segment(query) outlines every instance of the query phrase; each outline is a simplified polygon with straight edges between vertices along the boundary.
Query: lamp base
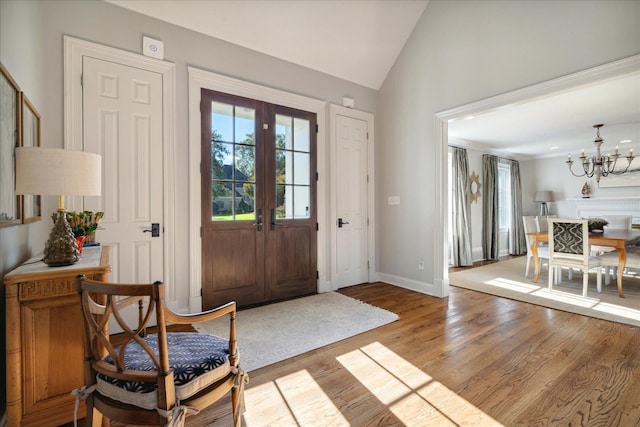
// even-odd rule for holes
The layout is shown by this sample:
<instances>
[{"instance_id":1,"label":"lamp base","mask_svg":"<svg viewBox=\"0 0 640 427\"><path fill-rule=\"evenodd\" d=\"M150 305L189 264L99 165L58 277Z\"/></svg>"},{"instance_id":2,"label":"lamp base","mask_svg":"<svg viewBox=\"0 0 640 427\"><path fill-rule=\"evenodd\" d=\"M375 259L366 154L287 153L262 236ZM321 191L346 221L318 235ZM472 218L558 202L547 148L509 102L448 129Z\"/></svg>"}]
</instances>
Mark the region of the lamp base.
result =
<instances>
[{"instance_id":1,"label":"lamp base","mask_svg":"<svg viewBox=\"0 0 640 427\"><path fill-rule=\"evenodd\" d=\"M540 206L539 215L540 216L548 216L548 207L546 202L541 202Z\"/></svg>"},{"instance_id":2,"label":"lamp base","mask_svg":"<svg viewBox=\"0 0 640 427\"><path fill-rule=\"evenodd\" d=\"M63 210L57 210L57 218L48 240L45 245L43 262L51 267L65 266L75 264L79 259L79 253L73 232L66 219L66 212Z\"/></svg>"}]
</instances>

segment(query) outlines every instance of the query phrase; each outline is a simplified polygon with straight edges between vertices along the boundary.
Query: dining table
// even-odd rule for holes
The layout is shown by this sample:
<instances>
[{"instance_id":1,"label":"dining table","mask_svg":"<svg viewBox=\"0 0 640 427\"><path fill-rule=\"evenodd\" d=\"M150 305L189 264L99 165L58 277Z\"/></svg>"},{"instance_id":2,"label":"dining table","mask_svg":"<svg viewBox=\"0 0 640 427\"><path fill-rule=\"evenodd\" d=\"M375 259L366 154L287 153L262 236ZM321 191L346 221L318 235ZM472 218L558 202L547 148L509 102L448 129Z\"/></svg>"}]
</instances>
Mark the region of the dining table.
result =
<instances>
[{"instance_id":1,"label":"dining table","mask_svg":"<svg viewBox=\"0 0 640 427\"><path fill-rule=\"evenodd\" d=\"M622 287L623 272L626 264L626 246L635 241L640 241L640 230L634 229L616 229L606 228L601 232L590 232L588 237L589 241L589 245L594 245L610 247L614 248L618 254L617 285L618 297L624 298ZM535 268L533 281L537 283L540 271L537 249L540 243L548 243L549 239L549 232L526 233L532 237L532 242L531 249Z\"/></svg>"}]
</instances>

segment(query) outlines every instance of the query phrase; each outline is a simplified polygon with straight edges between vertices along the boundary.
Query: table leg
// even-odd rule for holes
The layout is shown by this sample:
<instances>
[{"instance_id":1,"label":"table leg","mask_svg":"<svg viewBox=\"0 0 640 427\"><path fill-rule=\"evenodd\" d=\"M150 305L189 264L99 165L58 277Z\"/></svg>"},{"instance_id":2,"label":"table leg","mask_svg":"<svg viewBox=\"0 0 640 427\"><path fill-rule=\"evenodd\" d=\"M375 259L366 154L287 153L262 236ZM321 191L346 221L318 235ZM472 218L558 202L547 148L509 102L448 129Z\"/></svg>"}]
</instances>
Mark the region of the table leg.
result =
<instances>
[{"instance_id":1,"label":"table leg","mask_svg":"<svg viewBox=\"0 0 640 427\"><path fill-rule=\"evenodd\" d=\"M533 242L531 248L532 255L534 263L534 273L533 282L536 283L538 282L540 270L540 266L537 248L538 248L538 244L537 240L534 235Z\"/></svg>"},{"instance_id":2,"label":"table leg","mask_svg":"<svg viewBox=\"0 0 640 427\"><path fill-rule=\"evenodd\" d=\"M622 247L617 247L616 250L618 253L618 261L617 282L618 296L621 298L625 298L622 288L622 281L624 270L626 263L626 251L624 245L620 246Z\"/></svg>"}]
</instances>

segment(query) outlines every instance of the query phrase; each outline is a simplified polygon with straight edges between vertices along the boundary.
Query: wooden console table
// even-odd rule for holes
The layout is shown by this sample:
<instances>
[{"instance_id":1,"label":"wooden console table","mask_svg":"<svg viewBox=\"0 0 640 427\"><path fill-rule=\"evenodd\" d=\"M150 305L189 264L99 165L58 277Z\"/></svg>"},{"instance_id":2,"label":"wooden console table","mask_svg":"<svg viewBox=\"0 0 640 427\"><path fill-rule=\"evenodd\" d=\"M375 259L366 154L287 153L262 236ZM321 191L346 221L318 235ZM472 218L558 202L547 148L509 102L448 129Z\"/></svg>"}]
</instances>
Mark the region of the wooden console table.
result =
<instances>
[{"instance_id":1,"label":"wooden console table","mask_svg":"<svg viewBox=\"0 0 640 427\"><path fill-rule=\"evenodd\" d=\"M84 355L80 304L75 288L75 277L81 273L92 279L106 281L111 270L109 263L109 246L85 247L81 258L75 265L63 267L49 267L36 257L7 274L4 279L6 302L6 348L7 416L8 426L56 426L73 421L75 398L69 394L73 389L81 387L84 383L83 361ZM83 403L78 412L78 418L85 417L86 410Z\"/></svg>"}]
</instances>

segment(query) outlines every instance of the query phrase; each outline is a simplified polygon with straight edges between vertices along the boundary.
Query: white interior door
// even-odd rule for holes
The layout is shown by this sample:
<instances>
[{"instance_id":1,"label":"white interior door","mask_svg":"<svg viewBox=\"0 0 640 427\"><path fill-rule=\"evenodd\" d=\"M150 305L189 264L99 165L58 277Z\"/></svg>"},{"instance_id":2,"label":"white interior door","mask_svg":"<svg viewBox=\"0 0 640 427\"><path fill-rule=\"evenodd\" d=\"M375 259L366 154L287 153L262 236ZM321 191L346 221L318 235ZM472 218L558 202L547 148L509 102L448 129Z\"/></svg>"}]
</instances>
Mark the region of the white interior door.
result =
<instances>
[{"instance_id":1,"label":"white interior door","mask_svg":"<svg viewBox=\"0 0 640 427\"><path fill-rule=\"evenodd\" d=\"M91 57L83 56L83 136L84 150L101 154L103 158L102 197L85 199L85 209L106 213L99 226L105 230L96 232L96 240L102 244L111 246L110 259L113 269L109 280L122 283L148 283L163 279L163 96L162 74ZM159 235L155 238L150 231L154 222L159 228Z\"/></svg>"},{"instance_id":2,"label":"white interior door","mask_svg":"<svg viewBox=\"0 0 640 427\"><path fill-rule=\"evenodd\" d=\"M336 224L337 229L336 238L336 284L337 288L368 282L368 193L367 189L368 163L368 136L367 121L338 114L336 118L335 132L336 144L336 187L337 195Z\"/></svg>"}]
</instances>

